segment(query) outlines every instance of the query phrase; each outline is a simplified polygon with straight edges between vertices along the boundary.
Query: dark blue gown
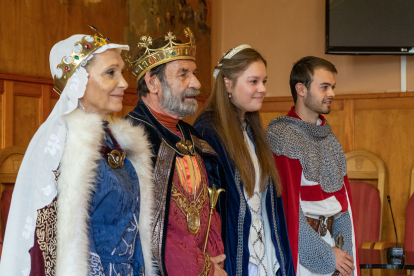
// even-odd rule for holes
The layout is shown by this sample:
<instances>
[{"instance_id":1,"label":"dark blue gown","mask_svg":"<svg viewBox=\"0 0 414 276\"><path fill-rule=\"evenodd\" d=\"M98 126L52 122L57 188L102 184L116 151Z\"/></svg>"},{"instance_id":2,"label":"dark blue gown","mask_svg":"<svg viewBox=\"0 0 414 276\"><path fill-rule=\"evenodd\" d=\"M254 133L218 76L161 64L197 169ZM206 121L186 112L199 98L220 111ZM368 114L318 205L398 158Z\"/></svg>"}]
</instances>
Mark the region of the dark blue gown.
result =
<instances>
[{"instance_id":1,"label":"dark blue gown","mask_svg":"<svg viewBox=\"0 0 414 276\"><path fill-rule=\"evenodd\" d=\"M121 275L125 276L130 275L144 275L145 271L144 262L138 226L140 207L140 193L138 177L132 164L126 157L123 168L112 169L105 158L103 156L98 162L97 174L95 181L95 189L91 198L89 231L90 249L90 262L91 270L89 276L101 275ZM114 142L107 133L103 143L111 149L115 149ZM107 123L103 125L106 127Z\"/></svg>"},{"instance_id":2,"label":"dark blue gown","mask_svg":"<svg viewBox=\"0 0 414 276\"><path fill-rule=\"evenodd\" d=\"M195 122L194 127L199 133L210 145L217 153L225 173L225 181L220 182L221 184L220 188L226 188L225 199L219 197L218 208L222 221L222 234L224 242L226 258L225 263L225 270L229 276L248 276L249 253L248 242L252 217L251 213L247 205L242 183L235 176L235 168L223 143L219 135L214 128L212 122L214 118L212 112L207 111L200 116ZM265 203L271 232L271 239L275 247L276 255L280 268L275 275L279 276L288 276L295 275L294 265L290 248L283 206L282 197L278 197L272 184L267 186ZM249 137L252 134L248 130Z\"/></svg>"}]
</instances>

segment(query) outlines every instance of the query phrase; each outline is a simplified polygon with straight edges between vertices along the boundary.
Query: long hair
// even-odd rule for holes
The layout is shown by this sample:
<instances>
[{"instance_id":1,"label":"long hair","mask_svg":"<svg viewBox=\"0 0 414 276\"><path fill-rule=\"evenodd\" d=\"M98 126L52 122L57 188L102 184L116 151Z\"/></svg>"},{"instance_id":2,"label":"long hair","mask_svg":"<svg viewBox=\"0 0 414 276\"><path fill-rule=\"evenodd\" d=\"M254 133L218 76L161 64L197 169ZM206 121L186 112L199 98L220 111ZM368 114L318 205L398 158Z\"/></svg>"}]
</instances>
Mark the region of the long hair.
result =
<instances>
[{"instance_id":1,"label":"long hair","mask_svg":"<svg viewBox=\"0 0 414 276\"><path fill-rule=\"evenodd\" d=\"M266 60L254 49L249 48L240 51L230 59L222 59L218 68L220 71L216 79L214 89L201 111L200 114L207 111L213 112L214 116L213 126L219 135L233 163L240 173L241 180L249 197L253 196L255 184L255 172L252 160L244 139L243 132L243 125L239 113L239 109L230 101L224 80L224 77L232 81L233 89L236 84L239 76L254 62L262 62L267 65ZM244 116L244 120L252 129L261 175L260 180L260 191L263 192L266 188L269 178L271 179L276 188L279 197L281 193L280 179L278 174L269 142L263 129L258 110L254 112L246 112Z\"/></svg>"}]
</instances>

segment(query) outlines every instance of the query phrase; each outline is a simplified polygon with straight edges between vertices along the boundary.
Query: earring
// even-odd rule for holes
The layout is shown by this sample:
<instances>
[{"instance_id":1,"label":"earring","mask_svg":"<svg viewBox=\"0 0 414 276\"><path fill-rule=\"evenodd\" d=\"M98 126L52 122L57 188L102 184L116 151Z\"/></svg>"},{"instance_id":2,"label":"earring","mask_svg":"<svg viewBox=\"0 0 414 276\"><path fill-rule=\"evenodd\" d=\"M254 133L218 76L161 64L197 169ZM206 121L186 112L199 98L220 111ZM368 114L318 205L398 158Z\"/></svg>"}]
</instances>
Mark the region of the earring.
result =
<instances>
[{"instance_id":1,"label":"earring","mask_svg":"<svg viewBox=\"0 0 414 276\"><path fill-rule=\"evenodd\" d=\"M230 93L228 93L229 98L232 98L232 94Z\"/></svg>"}]
</instances>

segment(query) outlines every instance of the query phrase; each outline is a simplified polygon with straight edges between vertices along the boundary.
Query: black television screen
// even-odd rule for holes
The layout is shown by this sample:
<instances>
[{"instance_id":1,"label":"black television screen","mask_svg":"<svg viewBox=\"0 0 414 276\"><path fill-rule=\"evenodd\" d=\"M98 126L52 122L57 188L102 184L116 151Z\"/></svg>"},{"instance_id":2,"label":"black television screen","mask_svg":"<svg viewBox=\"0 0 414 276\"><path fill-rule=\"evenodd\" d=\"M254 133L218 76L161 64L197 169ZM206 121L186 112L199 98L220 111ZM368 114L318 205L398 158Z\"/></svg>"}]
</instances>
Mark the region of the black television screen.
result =
<instances>
[{"instance_id":1,"label":"black television screen","mask_svg":"<svg viewBox=\"0 0 414 276\"><path fill-rule=\"evenodd\" d=\"M326 0L326 54L381 54L404 55L414 55L414 0Z\"/></svg>"}]
</instances>

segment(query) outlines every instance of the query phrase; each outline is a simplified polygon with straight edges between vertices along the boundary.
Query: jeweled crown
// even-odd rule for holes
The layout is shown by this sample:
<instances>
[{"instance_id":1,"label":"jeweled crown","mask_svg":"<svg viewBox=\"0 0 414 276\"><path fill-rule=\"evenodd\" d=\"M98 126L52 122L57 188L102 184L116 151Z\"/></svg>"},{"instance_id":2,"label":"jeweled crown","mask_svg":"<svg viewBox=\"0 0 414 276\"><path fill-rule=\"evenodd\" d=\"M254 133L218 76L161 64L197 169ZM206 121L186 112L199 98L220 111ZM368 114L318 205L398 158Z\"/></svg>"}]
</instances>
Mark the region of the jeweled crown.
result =
<instances>
[{"instance_id":1,"label":"jeweled crown","mask_svg":"<svg viewBox=\"0 0 414 276\"><path fill-rule=\"evenodd\" d=\"M149 70L159 65L176 60L185 59L195 60L196 48L194 35L188 26L184 30L185 36L191 40L186 43L177 43L173 41L177 38L170 31L165 37L165 39L170 41L163 47L156 49L150 49L149 46L152 45L152 38L148 36L142 36L138 44L138 48L147 48L141 57L134 61L131 61L131 57L127 53L123 56L126 68L136 79L137 83L143 75Z\"/></svg>"},{"instance_id":2,"label":"jeweled crown","mask_svg":"<svg viewBox=\"0 0 414 276\"><path fill-rule=\"evenodd\" d=\"M81 46L81 49L77 54L74 49L73 52L68 56L72 58L70 62L66 62L67 57L63 57L61 63L56 66L62 69L62 75L59 79L55 74L54 79L54 86L53 90L60 95L63 91L67 83L73 74L76 70L82 63L85 60L96 50L102 46L106 44L110 43L109 39L100 34L98 30L92 26L90 27L99 33L93 35L93 41L89 42L86 39L87 36L84 36L80 41L75 43L74 46L79 45Z\"/></svg>"}]
</instances>

